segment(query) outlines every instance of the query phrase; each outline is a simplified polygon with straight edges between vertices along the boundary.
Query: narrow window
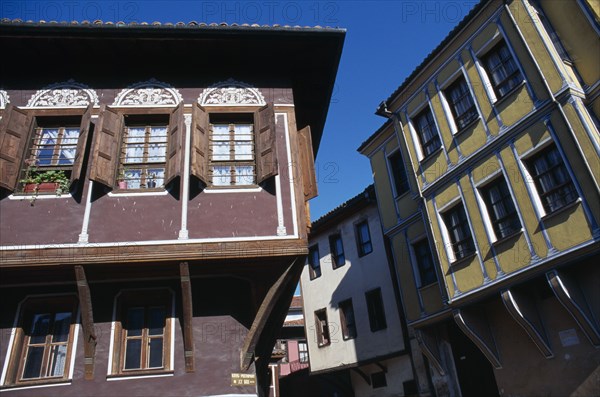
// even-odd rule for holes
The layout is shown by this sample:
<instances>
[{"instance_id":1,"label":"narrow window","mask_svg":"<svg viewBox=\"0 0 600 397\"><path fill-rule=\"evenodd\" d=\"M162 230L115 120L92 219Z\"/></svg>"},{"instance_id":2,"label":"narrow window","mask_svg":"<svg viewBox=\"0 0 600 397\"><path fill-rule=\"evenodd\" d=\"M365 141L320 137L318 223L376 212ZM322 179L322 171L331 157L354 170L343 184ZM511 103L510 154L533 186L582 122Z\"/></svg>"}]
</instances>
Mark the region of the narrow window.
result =
<instances>
[{"instance_id":1,"label":"narrow window","mask_svg":"<svg viewBox=\"0 0 600 397\"><path fill-rule=\"evenodd\" d=\"M327 318L326 309L322 309L315 312L315 323L317 335L317 342L319 347L329 345L331 341L330 340L330 336L328 322Z\"/></svg>"},{"instance_id":2,"label":"narrow window","mask_svg":"<svg viewBox=\"0 0 600 397\"><path fill-rule=\"evenodd\" d=\"M427 157L441 147L441 141L433 118L433 114L428 106L427 108L420 112L414 119L414 124L421 146L424 157Z\"/></svg>"},{"instance_id":3,"label":"narrow window","mask_svg":"<svg viewBox=\"0 0 600 397\"><path fill-rule=\"evenodd\" d=\"M363 256L371 253L373 249L370 234L368 223L367 221L363 221L356 225L356 234L358 250L359 256Z\"/></svg>"},{"instance_id":4,"label":"narrow window","mask_svg":"<svg viewBox=\"0 0 600 397\"><path fill-rule=\"evenodd\" d=\"M454 255L456 259L461 259L470 255L475 252L474 244L463 205L460 204L443 214L444 222L449 234Z\"/></svg>"},{"instance_id":5,"label":"narrow window","mask_svg":"<svg viewBox=\"0 0 600 397\"><path fill-rule=\"evenodd\" d=\"M449 103L452 114L458 130L461 130L476 119L479 117L472 97L469 90L468 86L464 77L460 77L445 90L445 95Z\"/></svg>"},{"instance_id":6,"label":"narrow window","mask_svg":"<svg viewBox=\"0 0 600 397\"><path fill-rule=\"evenodd\" d=\"M483 58L483 62L487 73L490 78L494 91L498 99L503 97L523 81L523 77L505 42L501 41L492 48Z\"/></svg>"},{"instance_id":7,"label":"narrow window","mask_svg":"<svg viewBox=\"0 0 600 397\"><path fill-rule=\"evenodd\" d=\"M357 334L356 324L353 307L352 300L350 299L339 302L340 319L343 337L344 340L352 339L356 338Z\"/></svg>"},{"instance_id":8,"label":"narrow window","mask_svg":"<svg viewBox=\"0 0 600 397\"><path fill-rule=\"evenodd\" d=\"M385 372L381 371L381 372L372 373L371 376L371 384L373 389L381 388L387 386L387 382Z\"/></svg>"},{"instance_id":9,"label":"narrow window","mask_svg":"<svg viewBox=\"0 0 600 397\"><path fill-rule=\"evenodd\" d=\"M4 385L15 385L32 383L64 381L69 377L71 359L74 348L73 343L76 324L76 314L77 302L74 296L31 298L25 301L22 305L19 322L15 335L13 348L15 352L10 359Z\"/></svg>"},{"instance_id":10,"label":"narrow window","mask_svg":"<svg viewBox=\"0 0 600 397\"><path fill-rule=\"evenodd\" d=\"M210 135L210 169L212 177L212 185L229 187L234 186L246 186L255 184L254 129L253 114L211 114Z\"/></svg>"},{"instance_id":11,"label":"narrow window","mask_svg":"<svg viewBox=\"0 0 600 397\"><path fill-rule=\"evenodd\" d=\"M437 277L431 252L427 238L413 244L413 250L417 264L419 275L419 281L420 279L419 287L423 287L433 283L437 282Z\"/></svg>"},{"instance_id":12,"label":"narrow window","mask_svg":"<svg viewBox=\"0 0 600 397\"><path fill-rule=\"evenodd\" d=\"M506 182L504 178L500 177L495 180L481 189L481 191L492 225L495 234L498 239L502 239L515 233L521 229L521 225L511 196Z\"/></svg>"},{"instance_id":13,"label":"narrow window","mask_svg":"<svg viewBox=\"0 0 600 397\"><path fill-rule=\"evenodd\" d=\"M378 331L387 328L386 318L383 303L380 287L365 293L368 312L369 316L370 328L372 332Z\"/></svg>"},{"instance_id":14,"label":"narrow window","mask_svg":"<svg viewBox=\"0 0 600 397\"><path fill-rule=\"evenodd\" d=\"M306 363L309 361L308 358L308 346L306 341L300 341L299 343L298 341L299 357L299 361L302 363Z\"/></svg>"},{"instance_id":15,"label":"narrow window","mask_svg":"<svg viewBox=\"0 0 600 397\"><path fill-rule=\"evenodd\" d=\"M317 278L321 276L320 259L318 245L314 245L309 248L308 262L310 277L311 280Z\"/></svg>"},{"instance_id":16,"label":"narrow window","mask_svg":"<svg viewBox=\"0 0 600 397\"><path fill-rule=\"evenodd\" d=\"M125 127L122 140L120 159L117 181L119 189L151 189L164 187L164 183L166 164L166 151L168 140L168 115L125 115Z\"/></svg>"},{"instance_id":17,"label":"narrow window","mask_svg":"<svg viewBox=\"0 0 600 397\"><path fill-rule=\"evenodd\" d=\"M525 161L526 166L533 179L544 208L547 213L551 213L577 200L579 196L566 168L563 160L555 144L552 144Z\"/></svg>"},{"instance_id":18,"label":"narrow window","mask_svg":"<svg viewBox=\"0 0 600 397\"><path fill-rule=\"evenodd\" d=\"M410 190L405 164L404 164L400 150L398 150L388 157L388 160L391 171L394 184L395 192L395 196L397 197Z\"/></svg>"},{"instance_id":19,"label":"narrow window","mask_svg":"<svg viewBox=\"0 0 600 397\"><path fill-rule=\"evenodd\" d=\"M172 295L168 290L150 290L128 291L121 294L118 299L118 321L115 333L115 350L113 366L113 374L127 375L135 372L144 373L149 371L162 372L170 370L170 358L171 354L170 341L172 337L170 325L171 321Z\"/></svg>"},{"instance_id":20,"label":"narrow window","mask_svg":"<svg viewBox=\"0 0 600 397\"><path fill-rule=\"evenodd\" d=\"M332 265L333 269L343 266L345 263L345 257L342 239L340 234L336 234L329 237L329 241L332 261Z\"/></svg>"}]
</instances>

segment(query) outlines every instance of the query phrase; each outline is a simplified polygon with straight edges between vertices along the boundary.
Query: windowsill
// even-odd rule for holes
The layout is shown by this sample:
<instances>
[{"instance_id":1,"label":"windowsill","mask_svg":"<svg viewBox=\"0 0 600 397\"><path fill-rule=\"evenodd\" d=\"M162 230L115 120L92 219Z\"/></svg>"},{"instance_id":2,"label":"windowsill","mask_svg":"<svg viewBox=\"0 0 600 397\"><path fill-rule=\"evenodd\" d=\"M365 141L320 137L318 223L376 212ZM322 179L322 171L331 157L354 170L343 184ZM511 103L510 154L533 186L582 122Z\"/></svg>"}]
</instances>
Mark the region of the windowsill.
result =
<instances>
[{"instance_id":1,"label":"windowsill","mask_svg":"<svg viewBox=\"0 0 600 397\"><path fill-rule=\"evenodd\" d=\"M570 203L565 205L562 207L548 214L545 215L540 219L544 222L561 213L569 210L581 203L582 201L581 197L578 197L577 199Z\"/></svg>"},{"instance_id":2,"label":"windowsill","mask_svg":"<svg viewBox=\"0 0 600 397\"><path fill-rule=\"evenodd\" d=\"M330 345L330 342L326 342L328 343L318 343L318 347L321 348L322 348L326 347Z\"/></svg>"},{"instance_id":3,"label":"windowsill","mask_svg":"<svg viewBox=\"0 0 600 397\"><path fill-rule=\"evenodd\" d=\"M168 191L164 189L139 189L133 190L117 189L108 193L108 197L129 197L152 196L160 196L167 195Z\"/></svg>"},{"instance_id":4,"label":"windowsill","mask_svg":"<svg viewBox=\"0 0 600 397\"><path fill-rule=\"evenodd\" d=\"M311 281L317 279L321 277L321 275L313 277L311 275L310 280Z\"/></svg>"},{"instance_id":5,"label":"windowsill","mask_svg":"<svg viewBox=\"0 0 600 397\"><path fill-rule=\"evenodd\" d=\"M343 336L343 340L345 341L352 340L356 339L356 336L351 336L347 337Z\"/></svg>"},{"instance_id":6,"label":"windowsill","mask_svg":"<svg viewBox=\"0 0 600 397\"><path fill-rule=\"evenodd\" d=\"M477 251L475 251L471 253L462 258L458 259L455 260L450 263L450 266L455 267L470 261L471 260L477 255Z\"/></svg>"},{"instance_id":7,"label":"windowsill","mask_svg":"<svg viewBox=\"0 0 600 397\"><path fill-rule=\"evenodd\" d=\"M71 385L72 381L71 379L62 379L58 380L46 379L39 379L35 380L29 381L24 381L17 384L11 385L4 385L0 387L0 390L4 391L8 391L32 388L34 388Z\"/></svg>"},{"instance_id":8,"label":"windowsill","mask_svg":"<svg viewBox=\"0 0 600 397\"><path fill-rule=\"evenodd\" d=\"M404 197L410 194L411 192L410 188L409 190L406 191L394 197L394 198L396 201L399 200Z\"/></svg>"},{"instance_id":9,"label":"windowsill","mask_svg":"<svg viewBox=\"0 0 600 397\"><path fill-rule=\"evenodd\" d=\"M527 81L523 80L509 91L503 96L495 101L492 105L496 107L502 104L509 97L514 93L519 90L524 86L525 86L526 82Z\"/></svg>"},{"instance_id":10,"label":"windowsill","mask_svg":"<svg viewBox=\"0 0 600 397\"><path fill-rule=\"evenodd\" d=\"M436 286L438 285L438 281L434 281L434 282L421 286L418 288L419 292L420 292L431 289L431 288Z\"/></svg>"},{"instance_id":11,"label":"windowsill","mask_svg":"<svg viewBox=\"0 0 600 397\"><path fill-rule=\"evenodd\" d=\"M462 133L470 129L476 125L481 119L478 115L477 117L472 120L459 130L452 135L455 137L459 137L457 136L462 135Z\"/></svg>"},{"instance_id":12,"label":"windowsill","mask_svg":"<svg viewBox=\"0 0 600 397\"><path fill-rule=\"evenodd\" d=\"M359 258L361 258L368 255L373 252L372 250L367 253L360 253L358 254Z\"/></svg>"},{"instance_id":13,"label":"windowsill","mask_svg":"<svg viewBox=\"0 0 600 397\"><path fill-rule=\"evenodd\" d=\"M420 165L422 165L438 155L442 150L442 146L441 145L431 153L424 157L419 161Z\"/></svg>"},{"instance_id":14,"label":"windowsill","mask_svg":"<svg viewBox=\"0 0 600 397\"><path fill-rule=\"evenodd\" d=\"M140 370L139 371L135 371L119 374L107 375L107 380L110 381L124 380L133 379L144 378L157 377L161 377L174 376L174 370Z\"/></svg>"},{"instance_id":15,"label":"windowsill","mask_svg":"<svg viewBox=\"0 0 600 397\"><path fill-rule=\"evenodd\" d=\"M244 193L259 192L263 190L261 186L255 185L247 185L249 186L231 187L227 186L222 187L212 186L208 187L203 190L206 193Z\"/></svg>"},{"instance_id":16,"label":"windowsill","mask_svg":"<svg viewBox=\"0 0 600 397\"><path fill-rule=\"evenodd\" d=\"M69 193L64 193L60 195L56 195L55 193L39 193L36 195L27 194L23 193L14 193L8 196L8 200L23 200L27 199L31 200L36 199L34 200L47 199L53 199L70 198L73 196Z\"/></svg>"},{"instance_id":17,"label":"windowsill","mask_svg":"<svg viewBox=\"0 0 600 397\"><path fill-rule=\"evenodd\" d=\"M344 264L333 266L332 264L332 269L335 270L344 266L345 266L346 262L342 263Z\"/></svg>"},{"instance_id":18,"label":"windowsill","mask_svg":"<svg viewBox=\"0 0 600 397\"><path fill-rule=\"evenodd\" d=\"M497 240L492 243L492 246L496 247L496 246L500 245L505 242L520 236L524 231L522 227L521 229L514 232L509 235Z\"/></svg>"}]
</instances>

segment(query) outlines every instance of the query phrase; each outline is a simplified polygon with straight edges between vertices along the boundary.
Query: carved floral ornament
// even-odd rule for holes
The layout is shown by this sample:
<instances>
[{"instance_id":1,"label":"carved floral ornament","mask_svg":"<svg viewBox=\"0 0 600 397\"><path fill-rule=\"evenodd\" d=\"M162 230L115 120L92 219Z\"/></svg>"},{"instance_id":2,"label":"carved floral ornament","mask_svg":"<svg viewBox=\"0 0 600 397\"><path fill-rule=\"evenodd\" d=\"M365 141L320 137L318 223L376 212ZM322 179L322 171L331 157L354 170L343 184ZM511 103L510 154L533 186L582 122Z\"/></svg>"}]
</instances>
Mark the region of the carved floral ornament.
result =
<instances>
[{"instance_id":1,"label":"carved floral ornament","mask_svg":"<svg viewBox=\"0 0 600 397\"><path fill-rule=\"evenodd\" d=\"M247 84L232 79L228 79L227 81L218 83L204 90L198 98L198 102L203 106L220 105L265 105L265 99L258 89L252 87Z\"/></svg>"},{"instance_id":2,"label":"carved floral ornament","mask_svg":"<svg viewBox=\"0 0 600 397\"><path fill-rule=\"evenodd\" d=\"M61 107L88 106L89 104L98 105L98 97L96 92L84 84L78 83L71 79L65 82L57 83L48 86L43 89L37 91L29 100L27 107Z\"/></svg>"},{"instance_id":3,"label":"carved floral ornament","mask_svg":"<svg viewBox=\"0 0 600 397\"><path fill-rule=\"evenodd\" d=\"M9 97L7 91L1 90L0 91L0 109L2 109L6 107L6 106L9 102Z\"/></svg>"},{"instance_id":4,"label":"carved floral ornament","mask_svg":"<svg viewBox=\"0 0 600 397\"><path fill-rule=\"evenodd\" d=\"M113 106L133 106L156 105L176 105L184 100L180 93L170 85L152 78L150 80L134 84L120 92L114 101Z\"/></svg>"}]
</instances>

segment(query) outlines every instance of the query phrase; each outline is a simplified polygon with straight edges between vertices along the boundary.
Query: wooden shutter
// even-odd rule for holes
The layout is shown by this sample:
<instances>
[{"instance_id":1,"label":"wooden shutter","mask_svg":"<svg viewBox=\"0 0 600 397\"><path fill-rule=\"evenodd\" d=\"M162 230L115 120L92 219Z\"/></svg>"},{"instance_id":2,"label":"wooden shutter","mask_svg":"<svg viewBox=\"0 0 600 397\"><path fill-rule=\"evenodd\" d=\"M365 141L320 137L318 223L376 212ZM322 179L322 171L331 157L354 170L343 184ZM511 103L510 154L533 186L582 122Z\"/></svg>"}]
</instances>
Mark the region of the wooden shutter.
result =
<instances>
[{"instance_id":1,"label":"wooden shutter","mask_svg":"<svg viewBox=\"0 0 600 397\"><path fill-rule=\"evenodd\" d=\"M5 110L0 125L0 187L13 191L16 187L20 171L21 162L22 162L29 135L31 131L34 118L25 111L9 104Z\"/></svg>"},{"instance_id":2,"label":"wooden shutter","mask_svg":"<svg viewBox=\"0 0 600 397\"><path fill-rule=\"evenodd\" d=\"M307 126L298 132L299 151L300 163L304 195L305 200L310 200L318 195L314 158L310 126Z\"/></svg>"},{"instance_id":3,"label":"wooden shutter","mask_svg":"<svg viewBox=\"0 0 600 397\"><path fill-rule=\"evenodd\" d=\"M260 183L272 176L277 175L278 171L276 143L276 135L274 109L273 104L270 103L255 112L255 137L256 167L257 183Z\"/></svg>"},{"instance_id":4,"label":"wooden shutter","mask_svg":"<svg viewBox=\"0 0 600 397\"><path fill-rule=\"evenodd\" d=\"M99 119L96 127L93 152L92 157L92 165L90 175L90 179L103 184L109 187L113 187L115 183L115 176L119 161L118 151L123 127L123 116L106 105L102 105Z\"/></svg>"},{"instance_id":5,"label":"wooden shutter","mask_svg":"<svg viewBox=\"0 0 600 397\"><path fill-rule=\"evenodd\" d=\"M182 162L182 145L185 128L183 112L184 108L183 101L171 112L168 130L168 145L166 170L165 179L165 185L172 181L176 177L181 176Z\"/></svg>"},{"instance_id":6,"label":"wooden shutter","mask_svg":"<svg viewBox=\"0 0 600 397\"><path fill-rule=\"evenodd\" d=\"M191 174L200 180L207 186L209 183L208 171L209 149L209 119L208 114L205 109L196 102L193 107L192 122L192 139L191 162Z\"/></svg>"},{"instance_id":7,"label":"wooden shutter","mask_svg":"<svg viewBox=\"0 0 600 397\"><path fill-rule=\"evenodd\" d=\"M85 111L82 117L79 136L70 180L71 184L80 179L82 172L83 160L85 152L90 125L91 117L93 106L94 105L90 104Z\"/></svg>"}]
</instances>

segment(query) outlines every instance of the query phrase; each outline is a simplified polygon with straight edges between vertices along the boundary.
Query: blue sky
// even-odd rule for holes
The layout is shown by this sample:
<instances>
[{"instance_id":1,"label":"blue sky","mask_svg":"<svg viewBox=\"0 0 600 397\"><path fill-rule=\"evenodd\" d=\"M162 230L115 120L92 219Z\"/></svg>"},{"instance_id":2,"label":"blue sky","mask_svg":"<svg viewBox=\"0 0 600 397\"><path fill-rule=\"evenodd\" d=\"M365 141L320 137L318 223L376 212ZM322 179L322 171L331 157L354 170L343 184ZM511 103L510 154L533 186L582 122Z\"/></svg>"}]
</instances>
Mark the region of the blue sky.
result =
<instances>
[{"instance_id":1,"label":"blue sky","mask_svg":"<svg viewBox=\"0 0 600 397\"><path fill-rule=\"evenodd\" d=\"M131 1L99 0L95 1L65 0L46 1L2 0L0 4L0 18L67 21L82 20L169 22L188 21L206 22L249 23L312 26L333 26L347 29L347 34L323 137L316 161L319 196L310 202L312 219L314 220L360 192L373 181L368 159L356 152L357 147L384 123L385 119L374 114L377 104L386 99L476 4L478 0L440 1L429 0L363 1L285 1L273 0L257 1L149 0Z\"/></svg>"}]
</instances>

